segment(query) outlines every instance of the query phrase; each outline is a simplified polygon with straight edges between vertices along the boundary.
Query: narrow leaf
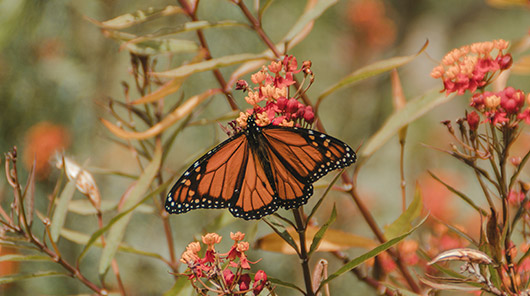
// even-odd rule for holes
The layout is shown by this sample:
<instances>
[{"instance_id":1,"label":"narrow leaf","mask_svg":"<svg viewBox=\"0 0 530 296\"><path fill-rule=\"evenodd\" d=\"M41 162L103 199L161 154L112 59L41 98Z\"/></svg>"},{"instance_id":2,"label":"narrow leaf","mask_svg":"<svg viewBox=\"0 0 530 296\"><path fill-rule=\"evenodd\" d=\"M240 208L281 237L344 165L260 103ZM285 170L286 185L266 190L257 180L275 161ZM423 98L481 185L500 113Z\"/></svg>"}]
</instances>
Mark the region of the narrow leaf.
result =
<instances>
[{"instance_id":1,"label":"narrow leaf","mask_svg":"<svg viewBox=\"0 0 530 296\"><path fill-rule=\"evenodd\" d=\"M158 72L152 73L152 76L173 78L184 77L188 76L192 74L216 69L246 62L251 61L259 60L268 58L263 54L251 54L243 53L245 54L240 54L228 56L202 61L202 62L184 65L172 70L162 72Z\"/></svg>"},{"instance_id":2,"label":"narrow leaf","mask_svg":"<svg viewBox=\"0 0 530 296\"><path fill-rule=\"evenodd\" d=\"M114 224L122 219L122 218L130 213L142 204L153 197L159 194L163 191L174 182L171 178L164 183L145 197L133 207L127 210L122 212L114 217L102 228L98 230L91 235L89 240L80 254L77 260L78 264L83 259L90 247L95 244L97 239L111 228Z\"/></svg>"},{"instance_id":3,"label":"narrow leaf","mask_svg":"<svg viewBox=\"0 0 530 296\"><path fill-rule=\"evenodd\" d=\"M420 188L417 184L413 200L409 206L394 222L389 225L385 227L385 231L384 235L387 240L396 237L401 234L408 231L412 228L412 223L420 214L423 207L422 196Z\"/></svg>"},{"instance_id":4,"label":"narrow leaf","mask_svg":"<svg viewBox=\"0 0 530 296\"><path fill-rule=\"evenodd\" d=\"M428 216L426 216L422 221L409 231L403 234L380 245L368 252L354 259L347 263L342 267L331 275L320 284L319 290L326 284L337 277L345 273L358 266L370 258L374 257L398 243L408 236L417 229L427 220Z\"/></svg>"},{"instance_id":5,"label":"narrow leaf","mask_svg":"<svg viewBox=\"0 0 530 296\"><path fill-rule=\"evenodd\" d=\"M295 241L291 235L287 230L284 225L277 221L269 217L264 217L262 220L267 224L288 244L298 253L298 246Z\"/></svg>"},{"instance_id":6,"label":"narrow leaf","mask_svg":"<svg viewBox=\"0 0 530 296\"><path fill-rule=\"evenodd\" d=\"M178 277L175 282L171 289L164 293L163 296L175 296L182 295L182 293L183 289L187 287L188 280L186 277L182 276L180 277Z\"/></svg>"},{"instance_id":7,"label":"narrow leaf","mask_svg":"<svg viewBox=\"0 0 530 296\"><path fill-rule=\"evenodd\" d=\"M167 82L159 88L152 92L137 100L131 102L132 105L151 103L159 100L165 97L178 91L183 83L184 79L179 78L175 78Z\"/></svg>"},{"instance_id":8,"label":"narrow leaf","mask_svg":"<svg viewBox=\"0 0 530 296\"><path fill-rule=\"evenodd\" d=\"M134 25L140 24L150 20L158 18L164 16L168 16L180 13L186 13L181 7L175 6L168 6L162 9L147 8L146 10L139 10L134 13L128 13L114 18L106 21L101 22L88 17L84 17L91 22L104 29L111 29L116 30L128 28Z\"/></svg>"},{"instance_id":9,"label":"narrow leaf","mask_svg":"<svg viewBox=\"0 0 530 296\"><path fill-rule=\"evenodd\" d=\"M368 158L384 144L403 127L409 124L437 106L451 100L455 97L454 93L448 96L439 92L439 89L434 89L421 96L410 101L400 110L396 112L388 118L383 126L379 129L377 133L370 138L360 153L362 158Z\"/></svg>"},{"instance_id":10,"label":"narrow leaf","mask_svg":"<svg viewBox=\"0 0 530 296\"><path fill-rule=\"evenodd\" d=\"M121 138L128 139L136 139L141 140L154 137L173 125L176 122L192 112L195 108L208 98L220 92L220 89L211 89L192 97L165 117L164 119L147 130L142 132L136 132L126 131L104 119L100 119L102 122L112 133Z\"/></svg>"},{"instance_id":11,"label":"narrow leaf","mask_svg":"<svg viewBox=\"0 0 530 296\"><path fill-rule=\"evenodd\" d=\"M136 186L131 191L128 197L123 204L121 211L124 212L134 207L139 202L140 202L149 188L159 169L162 155L161 142L157 141L153 159L145 169L138 180ZM101 275L105 274L124 236L126 228L132 216L132 212L129 212L113 225L110 230L107 239L107 243L101 255L99 266L99 274Z\"/></svg>"},{"instance_id":12,"label":"narrow leaf","mask_svg":"<svg viewBox=\"0 0 530 296\"><path fill-rule=\"evenodd\" d=\"M317 250L318 247L324 236L324 235L331 224L335 221L337 216L336 209L335 205L334 204L333 209L331 215L327 222L321 226L321 227L318 231L314 236L311 244L308 256L311 256L312 253Z\"/></svg>"},{"instance_id":13,"label":"narrow leaf","mask_svg":"<svg viewBox=\"0 0 530 296\"><path fill-rule=\"evenodd\" d=\"M155 40L150 40L134 43L127 42L122 45L123 48L135 54L140 55L154 55L172 53L172 54L183 53L188 53L195 52L199 50L199 46L196 42L188 40L180 39L153 39Z\"/></svg>"},{"instance_id":14,"label":"narrow leaf","mask_svg":"<svg viewBox=\"0 0 530 296\"><path fill-rule=\"evenodd\" d=\"M0 256L0 262L5 261L52 261L52 260L49 256L37 255L29 255L13 254L10 254L6 255Z\"/></svg>"},{"instance_id":15,"label":"narrow leaf","mask_svg":"<svg viewBox=\"0 0 530 296\"><path fill-rule=\"evenodd\" d=\"M482 215L484 216L488 216L488 213L477 205L467 196L453 187L446 183L429 170L428 172L432 177L443 185L450 191L458 196L476 210Z\"/></svg>"},{"instance_id":16,"label":"narrow leaf","mask_svg":"<svg viewBox=\"0 0 530 296\"><path fill-rule=\"evenodd\" d=\"M281 286L297 290L302 293L305 294L305 293L302 289L295 285L295 284L283 281L279 279L268 276L268 280L275 285L280 286Z\"/></svg>"},{"instance_id":17,"label":"narrow leaf","mask_svg":"<svg viewBox=\"0 0 530 296\"><path fill-rule=\"evenodd\" d=\"M316 252L326 252L341 251L355 247L367 249L373 248L377 246L377 242L371 239L335 229L330 229L328 228L320 242ZM285 254L296 254L296 252L282 239L277 235L272 233L259 238L256 244L258 248L266 251L277 252ZM319 229L317 227L309 225L306 230L306 245L310 245ZM291 237L295 237L297 234L295 229L290 226L287 230ZM298 239L295 240L298 247Z\"/></svg>"},{"instance_id":18,"label":"narrow leaf","mask_svg":"<svg viewBox=\"0 0 530 296\"><path fill-rule=\"evenodd\" d=\"M53 215L50 228L51 236L53 241L56 242L58 241L60 235L60 231L63 226L65 222L68 211L68 206L75 192L76 186L76 179L68 181L59 198L58 203Z\"/></svg>"},{"instance_id":19,"label":"narrow leaf","mask_svg":"<svg viewBox=\"0 0 530 296\"><path fill-rule=\"evenodd\" d=\"M321 16L329 7L337 3L339 0L320 0L310 9L304 12L294 25L292 26L290 31L286 35L283 39L283 43L289 43L293 39L308 26L312 26L314 20Z\"/></svg>"},{"instance_id":20,"label":"narrow leaf","mask_svg":"<svg viewBox=\"0 0 530 296\"><path fill-rule=\"evenodd\" d=\"M52 271L43 271L39 272L23 274L9 275L0 277L0 285L3 285L18 281L23 280L42 277L57 276L65 276L69 277L69 275L68 274Z\"/></svg>"},{"instance_id":21,"label":"narrow leaf","mask_svg":"<svg viewBox=\"0 0 530 296\"><path fill-rule=\"evenodd\" d=\"M428 44L428 40L421 49L415 54L407 56L403 56L391 58L386 60L379 61L369 65L355 71L339 81L324 91L319 97L317 101L317 106L326 97L337 90L347 86L350 86L362 80L387 72L391 70L402 66L412 61L421 53L425 50Z\"/></svg>"}]
</instances>

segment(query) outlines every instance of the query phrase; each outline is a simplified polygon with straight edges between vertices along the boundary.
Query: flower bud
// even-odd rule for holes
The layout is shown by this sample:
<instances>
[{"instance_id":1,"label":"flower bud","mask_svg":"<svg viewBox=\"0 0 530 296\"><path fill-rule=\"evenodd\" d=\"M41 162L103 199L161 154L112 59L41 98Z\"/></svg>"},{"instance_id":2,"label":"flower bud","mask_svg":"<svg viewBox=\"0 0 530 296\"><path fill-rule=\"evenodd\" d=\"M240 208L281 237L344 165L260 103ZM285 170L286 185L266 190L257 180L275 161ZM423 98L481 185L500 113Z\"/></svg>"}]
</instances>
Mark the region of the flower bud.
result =
<instances>
[{"instance_id":1,"label":"flower bud","mask_svg":"<svg viewBox=\"0 0 530 296\"><path fill-rule=\"evenodd\" d=\"M288 101L285 97L280 97L279 99L278 97L276 104L278 108L282 111L285 111Z\"/></svg>"},{"instance_id":2,"label":"flower bud","mask_svg":"<svg viewBox=\"0 0 530 296\"><path fill-rule=\"evenodd\" d=\"M467 116L466 120L467 120L470 130L475 131L477 130L480 120L480 116L474 111L473 111L467 114Z\"/></svg>"},{"instance_id":3,"label":"flower bud","mask_svg":"<svg viewBox=\"0 0 530 296\"><path fill-rule=\"evenodd\" d=\"M239 290L241 291L245 291L249 290L250 286L251 279L249 275L247 274L242 274L240 277L238 282L239 286Z\"/></svg>"},{"instance_id":4,"label":"flower bud","mask_svg":"<svg viewBox=\"0 0 530 296\"><path fill-rule=\"evenodd\" d=\"M288 100L286 107L286 112L289 113L293 114L294 113L298 110L298 101L296 99L292 98Z\"/></svg>"},{"instance_id":5,"label":"flower bud","mask_svg":"<svg viewBox=\"0 0 530 296\"><path fill-rule=\"evenodd\" d=\"M311 106L308 106L305 108L304 119L308 124L312 124L314 122L315 116L315 115Z\"/></svg>"}]
</instances>

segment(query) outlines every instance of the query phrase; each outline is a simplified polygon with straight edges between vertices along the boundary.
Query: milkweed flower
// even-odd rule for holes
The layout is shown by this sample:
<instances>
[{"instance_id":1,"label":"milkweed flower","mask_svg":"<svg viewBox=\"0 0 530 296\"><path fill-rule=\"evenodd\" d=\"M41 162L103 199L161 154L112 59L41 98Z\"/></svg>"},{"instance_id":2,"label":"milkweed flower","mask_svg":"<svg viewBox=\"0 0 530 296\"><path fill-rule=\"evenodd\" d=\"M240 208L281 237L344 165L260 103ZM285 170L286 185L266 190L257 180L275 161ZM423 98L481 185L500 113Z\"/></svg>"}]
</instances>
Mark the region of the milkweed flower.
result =
<instances>
[{"instance_id":1,"label":"milkweed flower","mask_svg":"<svg viewBox=\"0 0 530 296\"><path fill-rule=\"evenodd\" d=\"M230 233L230 238L235 242L228 253L222 254L215 250L214 245L221 243L222 237L215 233L208 233L202 237L202 243L208 247L203 257L200 255L201 247L201 242L190 242L181 256L180 261L188 266L187 270L181 274L193 282L193 286L205 296L204 291L209 291L217 295L225 295L244 294L250 292L257 296L264 288L271 289L267 275L263 270L259 270L252 278L248 272L251 268L251 264L257 263L249 261L245 253L250 249L250 243L243 241L245 234L240 232Z\"/></svg>"},{"instance_id":2,"label":"milkweed flower","mask_svg":"<svg viewBox=\"0 0 530 296\"><path fill-rule=\"evenodd\" d=\"M472 92L487 85L495 73L509 68L512 64L512 58L510 54L503 51L508 48L509 44L507 41L500 39L498 40L475 43L454 49L443 58L441 64L434 68L430 74L435 79L442 78L444 86L444 90L448 94L455 92L462 95L467 90Z\"/></svg>"},{"instance_id":3,"label":"milkweed flower","mask_svg":"<svg viewBox=\"0 0 530 296\"><path fill-rule=\"evenodd\" d=\"M289 96L289 86L295 84L294 75L302 71L306 77L314 74L310 71L311 62L307 61L303 63L302 67L298 68L298 63L295 57L291 56L287 56L281 61L273 61L268 66L264 66L257 72L251 75L251 80L256 86L250 87L248 83L241 80L236 83L236 89L244 90L248 92L244 99L252 108L240 113L240 116L234 121L239 128L246 128L248 117L254 114L257 125L261 126L265 126L270 124L278 126L286 126L291 127L306 124L310 125L314 122L315 116L314 112L311 106L307 106L299 101L300 97L307 90L297 90L294 96Z\"/></svg>"}]
</instances>

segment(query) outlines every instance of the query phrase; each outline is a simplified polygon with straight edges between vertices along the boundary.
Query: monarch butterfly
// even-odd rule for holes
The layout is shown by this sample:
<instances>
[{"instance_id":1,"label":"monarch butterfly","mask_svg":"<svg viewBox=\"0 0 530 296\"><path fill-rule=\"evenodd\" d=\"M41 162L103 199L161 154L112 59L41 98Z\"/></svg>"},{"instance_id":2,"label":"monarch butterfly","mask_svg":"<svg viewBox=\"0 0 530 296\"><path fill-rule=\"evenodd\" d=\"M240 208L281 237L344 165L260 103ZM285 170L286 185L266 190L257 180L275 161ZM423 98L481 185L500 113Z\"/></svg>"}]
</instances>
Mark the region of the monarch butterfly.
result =
<instances>
[{"instance_id":1,"label":"monarch butterfly","mask_svg":"<svg viewBox=\"0 0 530 296\"><path fill-rule=\"evenodd\" d=\"M232 215L246 220L259 219L276 211L280 206L286 209L295 208L305 204L313 193L313 183L332 170L347 167L356 161L356 154L348 145L333 137L310 129L269 125L261 127L257 125L253 115L247 118L247 128L241 131L212 149L191 165L174 185L168 194L165 205L166 211L170 213L183 213L200 208L228 208Z\"/></svg>"}]
</instances>

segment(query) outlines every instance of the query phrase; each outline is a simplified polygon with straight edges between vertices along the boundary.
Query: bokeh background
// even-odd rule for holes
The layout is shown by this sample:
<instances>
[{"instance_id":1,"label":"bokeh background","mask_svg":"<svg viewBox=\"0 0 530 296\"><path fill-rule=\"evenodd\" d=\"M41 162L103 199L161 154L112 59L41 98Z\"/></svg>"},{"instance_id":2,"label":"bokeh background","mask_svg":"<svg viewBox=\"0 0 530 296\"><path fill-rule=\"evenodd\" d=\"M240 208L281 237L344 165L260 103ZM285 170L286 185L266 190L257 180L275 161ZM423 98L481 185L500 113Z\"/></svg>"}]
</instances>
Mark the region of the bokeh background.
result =
<instances>
[{"instance_id":1,"label":"bokeh background","mask_svg":"<svg viewBox=\"0 0 530 296\"><path fill-rule=\"evenodd\" d=\"M119 50L119 44L104 37L99 28L87 20L85 16L101 21L141 9L174 5L174 1L99 0L91 1L64 1L0 0L0 150L5 152L17 145L25 171L20 173L25 176L35 155L37 159L37 208L45 209L47 197L52 191L60 171L50 166L49 158L57 148L88 168L100 168L138 174L139 170L130 152L109 140L112 136L99 122L98 117L109 117L104 107L109 98L124 101L123 81L133 86L129 53ZM329 86L356 69L382 59L416 53L428 39L427 50L411 63L399 69L405 95L410 99L442 85L428 74L448 50L470 43L495 39L518 40L528 34L530 27L530 11L523 6L506 6L482 0L457 1L419 0L386 1L380 0L340 0L318 19L310 35L290 52L300 60L312 60L316 80L308 94L313 100ZM439 121L463 116L468 99L458 98L433 110L410 126L405 157L408 189L411 193L417 180L425 191L426 206L443 218L461 224L472 232L473 218L463 214L467 210L464 204L427 177L426 169L434 170L464 190L476 190L476 184L467 179L462 166L421 144L447 148L450 139ZM389 77L387 73L334 93L320 106L320 115L329 133L356 147L375 133L393 111ZM381 226L394 221L401 207L399 188L399 147L397 139L393 139L372 157L359 176L359 191ZM133 295L156 295L171 288L173 278L161 262L135 255L119 254L117 258L127 290ZM226 136L217 124L189 127L177 139L177 144L164 165L168 172L174 173ZM207 29L205 33L214 57L246 52L258 53L266 48L252 31L239 27ZM136 213L128 229L124 240L135 248L168 256L161 222L151 213ZM23 281L0 288L5 295L71 295L91 292L75 280L66 278L45 278ZM274 0L263 20L265 30L273 40L279 40L302 13L305 1L300 0ZM207 228L222 211L200 210L171 218L179 255L187 244ZM335 202L339 211L335 228L370 237L370 233L350 198L334 192L320 212L319 220L324 222ZM298 260L292 256L256 250L251 253L251 260L263 259L257 266L276 278L301 283ZM240 11L228 1L201 0L199 18L210 20L244 20ZM127 178L96 173L96 180L104 200L117 202L131 181ZM347 273L333 283L332 293L336 295L362 295L374 292ZM262 222L231 221L218 232L226 238L223 244L228 251L230 231L257 231L257 237L271 232ZM194 95L217 84L211 73L203 73L188 80L182 92ZM59 269L51 263L0 264L0 274ZM69 214L67 224L69 228L89 234L96 230L95 217ZM223 96L216 96L198 119L215 117L231 111ZM81 269L96 282L100 249L93 248ZM140 33L150 32L162 27L170 27L183 21L180 17L168 17L143 26ZM67 258L73 260L83 247L62 239L59 245ZM12 195L3 176L0 180L0 201L5 209L11 201ZM512 86L528 91L528 77L514 75L509 79ZM330 271L340 266L334 258L318 254L330 261ZM166 98L168 107L179 99L180 93ZM158 70L172 68L162 58ZM347 251L351 256L362 253L362 248ZM523 147L530 145L527 135L523 133ZM294 295L293 291L280 289L281 295ZM221 70L228 77L235 66ZM243 105L242 95L236 93L238 104ZM140 97L131 90L131 99ZM4 247L2 253L14 252ZM247 1L249 6L258 1ZM112 283L112 275L106 277Z\"/></svg>"}]
</instances>

